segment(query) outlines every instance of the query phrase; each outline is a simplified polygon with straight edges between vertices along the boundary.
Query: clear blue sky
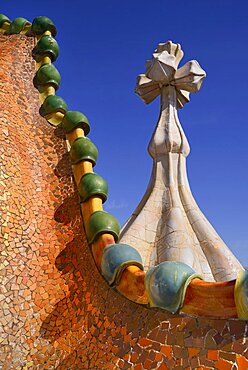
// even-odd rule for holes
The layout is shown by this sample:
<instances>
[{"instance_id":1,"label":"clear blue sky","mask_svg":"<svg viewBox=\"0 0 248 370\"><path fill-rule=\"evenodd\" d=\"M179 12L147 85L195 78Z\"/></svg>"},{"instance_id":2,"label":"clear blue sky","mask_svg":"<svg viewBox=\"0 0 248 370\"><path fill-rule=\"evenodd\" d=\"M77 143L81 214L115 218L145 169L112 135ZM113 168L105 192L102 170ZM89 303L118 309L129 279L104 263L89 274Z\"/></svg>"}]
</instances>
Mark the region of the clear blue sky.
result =
<instances>
[{"instance_id":1,"label":"clear blue sky","mask_svg":"<svg viewBox=\"0 0 248 370\"><path fill-rule=\"evenodd\" d=\"M80 110L89 118L91 125L90 139L99 147L99 158L95 171L104 177L109 185L109 198L104 208L114 214L122 225L137 205L145 190L150 176L152 162L146 150L159 113L159 99L147 106L133 93L137 74L144 72L145 61L149 59L158 42L170 40L181 43L184 53L183 64L191 59L197 59L208 74L198 95L191 94L191 101L179 113L181 121L191 146L191 153L188 159L188 174L193 193L200 207L225 241L244 265L248 265L248 156L247 152L248 120L247 102L248 94L248 50L247 46L248 34L248 2L244 0L237 1L203 0L170 1L162 0L104 0L86 1L80 0L64 1L44 0L40 1L14 0L2 0L0 11L11 19L22 16L32 21L35 16L46 15L53 20L58 30L57 39L62 49L56 65L62 76L61 86L58 92L67 102L71 110Z\"/></svg>"}]
</instances>

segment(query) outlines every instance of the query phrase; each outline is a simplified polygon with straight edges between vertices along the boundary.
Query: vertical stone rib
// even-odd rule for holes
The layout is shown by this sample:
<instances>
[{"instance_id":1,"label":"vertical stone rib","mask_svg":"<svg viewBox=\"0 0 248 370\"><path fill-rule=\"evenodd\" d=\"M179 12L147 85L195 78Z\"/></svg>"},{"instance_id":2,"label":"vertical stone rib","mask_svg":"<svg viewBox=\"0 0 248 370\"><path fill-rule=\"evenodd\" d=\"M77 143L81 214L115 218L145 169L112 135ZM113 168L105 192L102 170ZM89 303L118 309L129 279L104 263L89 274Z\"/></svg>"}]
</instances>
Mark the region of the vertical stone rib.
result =
<instances>
[{"instance_id":1,"label":"vertical stone rib","mask_svg":"<svg viewBox=\"0 0 248 370\"><path fill-rule=\"evenodd\" d=\"M181 200L190 223L195 233L212 271L215 281L223 281L235 279L242 266L214 229L199 208L191 192L187 179L186 168L186 164L185 159L181 158L180 170L181 174L179 184L179 192Z\"/></svg>"}]
</instances>

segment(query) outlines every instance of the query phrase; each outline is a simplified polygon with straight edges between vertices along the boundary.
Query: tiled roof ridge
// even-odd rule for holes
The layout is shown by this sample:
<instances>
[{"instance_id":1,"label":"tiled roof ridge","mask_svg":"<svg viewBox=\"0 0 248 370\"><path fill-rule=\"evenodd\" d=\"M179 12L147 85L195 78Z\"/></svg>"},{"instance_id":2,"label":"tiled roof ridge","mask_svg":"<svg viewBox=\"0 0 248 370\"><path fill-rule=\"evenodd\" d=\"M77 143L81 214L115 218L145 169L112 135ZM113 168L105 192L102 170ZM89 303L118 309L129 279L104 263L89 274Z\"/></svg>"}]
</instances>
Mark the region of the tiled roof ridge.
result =
<instances>
[{"instance_id":1,"label":"tiled roof ridge","mask_svg":"<svg viewBox=\"0 0 248 370\"><path fill-rule=\"evenodd\" d=\"M151 299L151 286L155 286L150 273L145 274L139 253L132 247L126 244L118 244L120 229L118 221L109 213L103 210L102 204L107 200L108 188L106 181L100 176L93 172L98 156L98 150L90 139L86 137L90 130L90 126L87 118L83 113L76 111L69 111L66 102L59 96L54 94L60 85L60 74L53 64L59 53L59 47L55 38L57 31L52 21L44 16L36 17L32 23L24 18L16 18L12 22L4 15L0 14L0 32L6 35L21 34L37 37L37 43L32 53L36 63L37 70L34 80L34 86L38 89L41 104L40 113L49 123L55 126L59 125L63 127L65 131L75 180L81 199L80 203L86 234L96 265L110 285L127 298L137 303L154 305L154 299L161 300L161 296L156 298L156 292ZM248 271L244 272L235 281L220 283L210 283L202 281L190 271L184 271L185 280L174 294L177 300L177 309L171 312L177 312L182 311L190 314L211 316L225 318L232 317L236 310L240 319L248 319L248 312L243 287L246 283ZM168 274L179 273L183 267L176 262L172 262ZM212 304L208 299L212 298ZM224 309L218 309L224 305Z\"/></svg>"},{"instance_id":2,"label":"tiled roof ridge","mask_svg":"<svg viewBox=\"0 0 248 370\"><path fill-rule=\"evenodd\" d=\"M57 31L53 23L48 17L42 16L36 17L31 24L26 18L17 18L11 22L9 18L4 15L0 14L0 32L6 35L23 34L29 37L33 36L37 38L37 43L32 52L33 58L35 59L37 72L34 78L34 86L38 89L41 106L40 113L49 123L55 126L60 125L64 128L73 169L74 177L79 193L81 201L81 209L87 238L90 245L97 266L110 285L128 298L138 303L147 304L148 301L144 286L144 279L145 275L140 255L133 247L123 244L117 244L120 228L118 221L109 213L103 210L102 204L106 201L108 193L108 185L102 177L92 171L98 157L98 149L87 136L90 130L90 126L87 118L83 113L76 111L69 111L66 103L62 97L55 95L60 83L60 73L52 63L57 59L59 52L59 47L55 38ZM110 259L115 262L110 265Z\"/></svg>"}]
</instances>

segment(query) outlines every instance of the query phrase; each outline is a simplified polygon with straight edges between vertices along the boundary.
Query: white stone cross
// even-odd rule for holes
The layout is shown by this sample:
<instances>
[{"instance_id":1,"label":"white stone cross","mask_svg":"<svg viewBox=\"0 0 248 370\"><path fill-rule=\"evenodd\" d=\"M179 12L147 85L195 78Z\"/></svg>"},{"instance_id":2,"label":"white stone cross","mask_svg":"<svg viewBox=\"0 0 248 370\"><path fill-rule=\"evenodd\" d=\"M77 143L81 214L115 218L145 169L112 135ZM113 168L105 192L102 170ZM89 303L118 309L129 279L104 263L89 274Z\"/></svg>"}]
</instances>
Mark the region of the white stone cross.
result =
<instances>
[{"instance_id":1,"label":"white stone cross","mask_svg":"<svg viewBox=\"0 0 248 370\"><path fill-rule=\"evenodd\" d=\"M136 92L146 104L152 102L157 96L161 95L161 107L159 119L148 147L149 153L153 159L153 169L149 185L138 207L124 226L121 233L120 242L132 245L140 252L146 269L164 261L174 261L183 262L191 267L207 281L223 281L235 279L242 266L213 228L195 202L188 183L186 168L186 158L191 150L178 118L177 108L182 108L189 100L189 93L199 91L206 74L196 60L188 61L183 67L177 69L179 63L183 56L182 47L169 41L163 44L159 44L152 57L146 64L146 74L139 75L136 88Z\"/></svg>"},{"instance_id":2,"label":"white stone cross","mask_svg":"<svg viewBox=\"0 0 248 370\"><path fill-rule=\"evenodd\" d=\"M182 67L177 70L178 65L184 54L181 48L180 44L174 44L170 41L159 44L153 55L152 59L146 62L146 74L139 75L137 81L136 92L146 104L148 104L161 94L161 87L170 85L175 86L176 92L177 108L182 108L185 103L189 102L189 92L198 92L206 75L206 74L197 61L193 60L188 62Z\"/></svg>"}]
</instances>

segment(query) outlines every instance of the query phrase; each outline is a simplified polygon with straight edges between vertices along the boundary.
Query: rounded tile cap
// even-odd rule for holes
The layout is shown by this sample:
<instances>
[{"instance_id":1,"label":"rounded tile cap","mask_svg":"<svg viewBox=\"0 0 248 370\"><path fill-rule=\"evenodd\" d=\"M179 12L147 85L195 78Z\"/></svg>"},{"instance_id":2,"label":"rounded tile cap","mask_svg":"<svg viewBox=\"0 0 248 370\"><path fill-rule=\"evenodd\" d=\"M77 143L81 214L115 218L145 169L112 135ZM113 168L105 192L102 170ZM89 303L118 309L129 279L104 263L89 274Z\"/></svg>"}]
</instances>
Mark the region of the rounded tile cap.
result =
<instances>
[{"instance_id":1,"label":"rounded tile cap","mask_svg":"<svg viewBox=\"0 0 248 370\"><path fill-rule=\"evenodd\" d=\"M59 86L61 79L60 73L59 72L53 64L43 64L39 69L36 74L34 78L34 86L41 92L47 86L52 86L57 90Z\"/></svg>"},{"instance_id":2,"label":"rounded tile cap","mask_svg":"<svg viewBox=\"0 0 248 370\"><path fill-rule=\"evenodd\" d=\"M238 318L242 320L248 320L248 271L246 270L241 270L238 274L235 285L234 293L235 303L237 308Z\"/></svg>"},{"instance_id":3,"label":"rounded tile cap","mask_svg":"<svg viewBox=\"0 0 248 370\"><path fill-rule=\"evenodd\" d=\"M19 17L19 18L14 19L11 23L7 33L10 35L13 34L18 34L23 31L28 31L29 27L30 29L31 24L27 19Z\"/></svg>"},{"instance_id":4,"label":"rounded tile cap","mask_svg":"<svg viewBox=\"0 0 248 370\"><path fill-rule=\"evenodd\" d=\"M59 46L57 42L52 36L48 35L43 35L40 39L35 47L32 52L32 55L36 62L40 62L41 61L43 57L48 56L51 60L53 62L56 60L59 54Z\"/></svg>"},{"instance_id":5,"label":"rounded tile cap","mask_svg":"<svg viewBox=\"0 0 248 370\"><path fill-rule=\"evenodd\" d=\"M113 215L110 214L104 211L97 211L92 213L86 225L86 233L89 244L93 243L97 237L104 233L111 234L114 238L116 242L118 241L120 230L120 226L118 222Z\"/></svg>"},{"instance_id":6,"label":"rounded tile cap","mask_svg":"<svg viewBox=\"0 0 248 370\"><path fill-rule=\"evenodd\" d=\"M151 307L159 307L165 309L170 312L175 313L182 307L187 287L190 282L193 278L201 278L201 276L197 275L193 269L187 265L181 262L167 261L161 263L158 265L149 269L146 274L145 279L145 286L148 296Z\"/></svg>"},{"instance_id":7,"label":"rounded tile cap","mask_svg":"<svg viewBox=\"0 0 248 370\"><path fill-rule=\"evenodd\" d=\"M66 103L60 96L54 95L49 95L45 100L42 105L40 109L40 114L44 117L49 114L57 112L61 112L65 114L68 109L68 107Z\"/></svg>"},{"instance_id":8,"label":"rounded tile cap","mask_svg":"<svg viewBox=\"0 0 248 370\"><path fill-rule=\"evenodd\" d=\"M90 131L90 126L88 120L86 116L80 112L76 111L68 111L65 115L62 122L62 126L65 130L67 134L68 133L77 128L80 127L84 130L84 134L87 135Z\"/></svg>"},{"instance_id":9,"label":"rounded tile cap","mask_svg":"<svg viewBox=\"0 0 248 370\"><path fill-rule=\"evenodd\" d=\"M111 244L104 248L102 257L101 266L102 275L103 275L110 285L117 285L120 280L122 273L127 266L133 265L138 266L142 271L143 269L142 258L137 250L129 245L125 244Z\"/></svg>"},{"instance_id":10,"label":"rounded tile cap","mask_svg":"<svg viewBox=\"0 0 248 370\"><path fill-rule=\"evenodd\" d=\"M47 31L50 31L53 37L55 37L57 33L56 27L55 27L53 23L48 17L44 16L38 16L40 17L36 17L33 21L31 29L31 32L36 35L40 35Z\"/></svg>"},{"instance_id":11,"label":"rounded tile cap","mask_svg":"<svg viewBox=\"0 0 248 370\"><path fill-rule=\"evenodd\" d=\"M85 137L82 137L78 138L72 143L70 151L70 156L72 164L76 164L83 160L86 160L92 162L93 167L95 165L98 157L98 151L96 147L91 141L91 140Z\"/></svg>"},{"instance_id":12,"label":"rounded tile cap","mask_svg":"<svg viewBox=\"0 0 248 370\"><path fill-rule=\"evenodd\" d=\"M101 198L103 203L106 201L108 193L108 186L106 181L100 176L95 173L87 173L82 176L82 177L78 186L79 193L81 198L82 202L84 202L91 197L95 195Z\"/></svg>"},{"instance_id":13,"label":"rounded tile cap","mask_svg":"<svg viewBox=\"0 0 248 370\"><path fill-rule=\"evenodd\" d=\"M10 19L6 16L2 14L0 14L0 29L2 27L5 22L9 24L10 26L11 22Z\"/></svg>"}]
</instances>

